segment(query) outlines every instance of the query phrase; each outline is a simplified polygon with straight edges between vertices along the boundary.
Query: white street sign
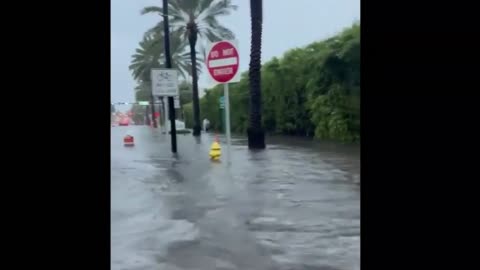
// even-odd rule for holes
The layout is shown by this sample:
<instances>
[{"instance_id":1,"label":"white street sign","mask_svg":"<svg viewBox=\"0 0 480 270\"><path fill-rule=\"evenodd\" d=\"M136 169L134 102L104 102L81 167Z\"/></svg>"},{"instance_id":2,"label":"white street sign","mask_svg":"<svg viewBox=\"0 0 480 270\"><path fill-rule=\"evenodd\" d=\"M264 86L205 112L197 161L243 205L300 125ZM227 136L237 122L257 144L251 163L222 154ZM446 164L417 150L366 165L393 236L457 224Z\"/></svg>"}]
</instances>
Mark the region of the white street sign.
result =
<instances>
[{"instance_id":1,"label":"white street sign","mask_svg":"<svg viewBox=\"0 0 480 270\"><path fill-rule=\"evenodd\" d=\"M152 91L154 96L179 96L177 69L151 69L152 87Z\"/></svg>"}]
</instances>

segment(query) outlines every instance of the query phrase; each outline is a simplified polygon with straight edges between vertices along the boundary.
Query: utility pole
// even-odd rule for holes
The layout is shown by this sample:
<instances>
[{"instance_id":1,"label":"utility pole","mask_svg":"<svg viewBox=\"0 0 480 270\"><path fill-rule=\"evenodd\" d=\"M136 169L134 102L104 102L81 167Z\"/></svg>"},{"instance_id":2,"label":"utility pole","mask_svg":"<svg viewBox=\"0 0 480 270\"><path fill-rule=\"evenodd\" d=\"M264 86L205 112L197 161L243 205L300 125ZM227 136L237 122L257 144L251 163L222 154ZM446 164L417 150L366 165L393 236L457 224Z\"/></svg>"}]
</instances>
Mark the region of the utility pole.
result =
<instances>
[{"instance_id":1,"label":"utility pole","mask_svg":"<svg viewBox=\"0 0 480 270\"><path fill-rule=\"evenodd\" d=\"M168 0L163 0L163 9L164 31L164 36L165 60L166 68L168 69L172 68L171 61L170 49L169 34L169 29L168 6ZM177 152L176 129L175 120L174 97L168 97L168 106L169 114L171 129L171 150L173 154Z\"/></svg>"}]
</instances>

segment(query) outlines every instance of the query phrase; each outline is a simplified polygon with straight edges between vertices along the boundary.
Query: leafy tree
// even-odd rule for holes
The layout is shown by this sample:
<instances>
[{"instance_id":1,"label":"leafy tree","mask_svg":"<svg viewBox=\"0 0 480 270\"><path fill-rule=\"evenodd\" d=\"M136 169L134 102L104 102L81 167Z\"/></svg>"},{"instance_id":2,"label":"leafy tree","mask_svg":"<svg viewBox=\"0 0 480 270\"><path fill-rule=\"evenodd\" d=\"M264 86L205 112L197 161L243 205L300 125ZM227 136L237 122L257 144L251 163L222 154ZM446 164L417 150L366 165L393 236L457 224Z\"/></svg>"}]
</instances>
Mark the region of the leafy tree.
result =
<instances>
[{"instance_id":1,"label":"leafy tree","mask_svg":"<svg viewBox=\"0 0 480 270\"><path fill-rule=\"evenodd\" d=\"M181 105L186 104L192 102L192 96L191 94L192 84L186 81L181 81L179 84L180 103Z\"/></svg>"}]
</instances>

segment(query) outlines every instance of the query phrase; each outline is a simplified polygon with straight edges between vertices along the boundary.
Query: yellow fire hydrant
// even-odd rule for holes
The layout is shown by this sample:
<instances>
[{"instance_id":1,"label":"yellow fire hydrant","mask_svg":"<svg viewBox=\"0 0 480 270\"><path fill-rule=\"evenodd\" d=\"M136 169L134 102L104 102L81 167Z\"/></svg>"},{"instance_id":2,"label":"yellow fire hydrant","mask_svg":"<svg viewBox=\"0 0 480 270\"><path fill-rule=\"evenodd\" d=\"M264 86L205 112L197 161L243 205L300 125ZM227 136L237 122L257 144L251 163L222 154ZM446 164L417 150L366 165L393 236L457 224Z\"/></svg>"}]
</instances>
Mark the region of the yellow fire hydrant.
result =
<instances>
[{"instance_id":1,"label":"yellow fire hydrant","mask_svg":"<svg viewBox=\"0 0 480 270\"><path fill-rule=\"evenodd\" d=\"M212 143L209 154L211 160L214 161L218 161L220 159L221 153L221 148L219 143L217 137L213 143Z\"/></svg>"}]
</instances>

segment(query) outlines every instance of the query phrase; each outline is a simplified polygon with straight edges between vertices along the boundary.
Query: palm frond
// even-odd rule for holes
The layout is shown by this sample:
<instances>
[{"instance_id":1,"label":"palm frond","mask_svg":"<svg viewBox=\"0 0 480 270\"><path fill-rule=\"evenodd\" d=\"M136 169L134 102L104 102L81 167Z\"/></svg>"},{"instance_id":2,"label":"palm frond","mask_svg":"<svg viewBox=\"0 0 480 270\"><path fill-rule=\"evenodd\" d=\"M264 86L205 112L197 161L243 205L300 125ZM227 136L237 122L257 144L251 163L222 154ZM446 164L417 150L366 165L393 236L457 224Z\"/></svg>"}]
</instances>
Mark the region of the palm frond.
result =
<instances>
[{"instance_id":1,"label":"palm frond","mask_svg":"<svg viewBox=\"0 0 480 270\"><path fill-rule=\"evenodd\" d=\"M234 5L233 5L231 0L222 0L214 3L204 10L202 15L206 17L214 17L219 16L230 15L232 10L233 11L237 10L238 6Z\"/></svg>"},{"instance_id":2,"label":"palm frond","mask_svg":"<svg viewBox=\"0 0 480 270\"><path fill-rule=\"evenodd\" d=\"M169 1L171 2L169 6L169 21L170 25L174 26L184 24L187 22L188 22L188 14L186 13L181 9L175 6L175 1Z\"/></svg>"},{"instance_id":3,"label":"palm frond","mask_svg":"<svg viewBox=\"0 0 480 270\"><path fill-rule=\"evenodd\" d=\"M143 15L149 13L160 13L158 14L163 15L163 8L161 7L153 6L149 6L144 8L141 10L141 15Z\"/></svg>"},{"instance_id":4,"label":"palm frond","mask_svg":"<svg viewBox=\"0 0 480 270\"><path fill-rule=\"evenodd\" d=\"M155 34L162 34L164 30L164 25L163 21L161 21L158 23L153 27L147 30L144 35L147 36L149 36Z\"/></svg>"},{"instance_id":5,"label":"palm frond","mask_svg":"<svg viewBox=\"0 0 480 270\"><path fill-rule=\"evenodd\" d=\"M218 41L223 39L232 40L236 37L235 36L233 32L219 23L215 17L206 17L202 23L199 27L199 34L201 34L206 37L209 41L213 42Z\"/></svg>"},{"instance_id":6,"label":"palm frond","mask_svg":"<svg viewBox=\"0 0 480 270\"><path fill-rule=\"evenodd\" d=\"M139 49L137 48L135 53L132 57L131 63L128 68L132 71L132 77L136 80L150 81L150 72L151 68L160 67L159 59L160 55L158 52L161 49L160 44L156 44L155 36L145 36L139 44Z\"/></svg>"},{"instance_id":7,"label":"palm frond","mask_svg":"<svg viewBox=\"0 0 480 270\"><path fill-rule=\"evenodd\" d=\"M190 70L188 69L188 65L183 61L172 61L173 63L174 69L175 67L178 71L180 76L185 79L190 75Z\"/></svg>"},{"instance_id":8,"label":"palm frond","mask_svg":"<svg viewBox=\"0 0 480 270\"><path fill-rule=\"evenodd\" d=\"M212 5L212 3L216 0L199 0L197 6L196 10L196 14L200 14L205 11L208 7Z\"/></svg>"},{"instance_id":9,"label":"palm frond","mask_svg":"<svg viewBox=\"0 0 480 270\"><path fill-rule=\"evenodd\" d=\"M174 1L171 1L172 3L173 10L180 12L180 11L185 13L189 15L187 16L195 16L195 12L198 0L178 0Z\"/></svg>"},{"instance_id":10,"label":"palm frond","mask_svg":"<svg viewBox=\"0 0 480 270\"><path fill-rule=\"evenodd\" d=\"M217 34L220 38L229 40L233 40L235 37L234 33L229 29L219 24L215 27Z\"/></svg>"}]
</instances>

